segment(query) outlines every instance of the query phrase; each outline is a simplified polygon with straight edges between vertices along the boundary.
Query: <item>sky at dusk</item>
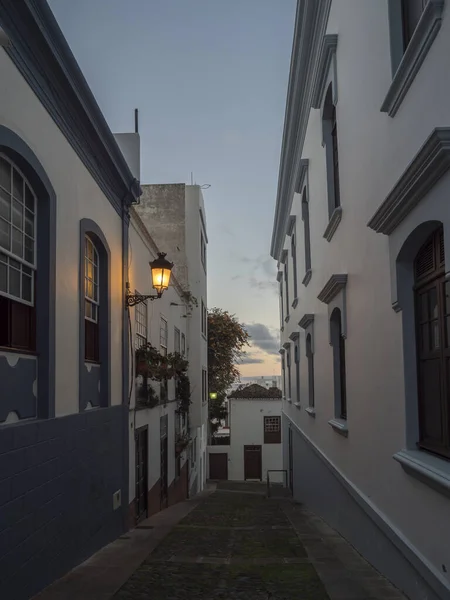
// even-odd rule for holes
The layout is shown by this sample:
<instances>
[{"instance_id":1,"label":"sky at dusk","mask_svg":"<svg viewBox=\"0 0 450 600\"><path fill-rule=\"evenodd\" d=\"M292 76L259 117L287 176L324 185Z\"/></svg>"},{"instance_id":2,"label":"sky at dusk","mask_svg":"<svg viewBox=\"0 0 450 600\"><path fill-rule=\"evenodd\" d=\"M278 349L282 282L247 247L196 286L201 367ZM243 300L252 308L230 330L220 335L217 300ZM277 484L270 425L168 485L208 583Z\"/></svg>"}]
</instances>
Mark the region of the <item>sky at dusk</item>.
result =
<instances>
[{"instance_id":1,"label":"sky at dusk","mask_svg":"<svg viewBox=\"0 0 450 600\"><path fill-rule=\"evenodd\" d=\"M253 342L241 370L243 376L279 374L279 320L275 262L269 256L295 12L296 0L49 0L50 5L99 104L112 131L116 133L134 130L134 109L139 107L139 130L141 138L141 183L190 183L192 171L195 183L211 185L204 193L209 242L208 251L208 304L233 312L247 327Z\"/></svg>"}]
</instances>

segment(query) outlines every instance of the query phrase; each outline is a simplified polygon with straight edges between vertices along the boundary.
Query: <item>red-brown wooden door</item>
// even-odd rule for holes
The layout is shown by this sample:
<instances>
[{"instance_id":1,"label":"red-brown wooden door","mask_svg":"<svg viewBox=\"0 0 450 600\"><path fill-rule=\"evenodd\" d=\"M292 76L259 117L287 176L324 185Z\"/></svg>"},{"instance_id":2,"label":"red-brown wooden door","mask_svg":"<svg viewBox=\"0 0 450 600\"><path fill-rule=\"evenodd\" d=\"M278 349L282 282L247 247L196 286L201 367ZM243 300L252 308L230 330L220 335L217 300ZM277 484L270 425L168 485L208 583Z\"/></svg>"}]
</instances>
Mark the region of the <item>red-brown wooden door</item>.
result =
<instances>
[{"instance_id":1,"label":"red-brown wooden door","mask_svg":"<svg viewBox=\"0 0 450 600\"><path fill-rule=\"evenodd\" d=\"M260 445L245 445L244 448L244 476L245 480L250 479L262 480L262 450Z\"/></svg>"},{"instance_id":2,"label":"red-brown wooden door","mask_svg":"<svg viewBox=\"0 0 450 600\"><path fill-rule=\"evenodd\" d=\"M212 454L212 452L209 456L209 475L210 479L219 480L228 480L228 454L224 453Z\"/></svg>"}]
</instances>

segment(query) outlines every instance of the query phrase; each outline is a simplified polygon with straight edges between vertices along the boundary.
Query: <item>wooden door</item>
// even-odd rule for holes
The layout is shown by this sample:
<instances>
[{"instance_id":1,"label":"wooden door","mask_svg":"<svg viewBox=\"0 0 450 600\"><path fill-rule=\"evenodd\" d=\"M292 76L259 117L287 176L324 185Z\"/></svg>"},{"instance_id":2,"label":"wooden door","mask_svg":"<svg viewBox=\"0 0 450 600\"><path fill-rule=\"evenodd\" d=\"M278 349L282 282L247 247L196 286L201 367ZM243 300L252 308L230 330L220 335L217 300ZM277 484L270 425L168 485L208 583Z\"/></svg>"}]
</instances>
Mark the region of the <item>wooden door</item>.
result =
<instances>
[{"instance_id":1,"label":"wooden door","mask_svg":"<svg viewBox=\"0 0 450 600\"><path fill-rule=\"evenodd\" d=\"M160 506L161 510L168 507L168 416L166 415L160 418Z\"/></svg>"},{"instance_id":2,"label":"wooden door","mask_svg":"<svg viewBox=\"0 0 450 600\"><path fill-rule=\"evenodd\" d=\"M143 427L136 430L135 443L135 469L136 473L135 480L136 518L137 522L147 517L148 485L148 431L147 427Z\"/></svg>"},{"instance_id":3,"label":"wooden door","mask_svg":"<svg viewBox=\"0 0 450 600\"><path fill-rule=\"evenodd\" d=\"M244 476L245 480L250 479L262 480L262 451L260 445L252 445L250 446L244 446Z\"/></svg>"},{"instance_id":4,"label":"wooden door","mask_svg":"<svg viewBox=\"0 0 450 600\"><path fill-rule=\"evenodd\" d=\"M215 480L228 480L228 453L221 453L213 454L209 454L209 465L210 469L209 478Z\"/></svg>"}]
</instances>

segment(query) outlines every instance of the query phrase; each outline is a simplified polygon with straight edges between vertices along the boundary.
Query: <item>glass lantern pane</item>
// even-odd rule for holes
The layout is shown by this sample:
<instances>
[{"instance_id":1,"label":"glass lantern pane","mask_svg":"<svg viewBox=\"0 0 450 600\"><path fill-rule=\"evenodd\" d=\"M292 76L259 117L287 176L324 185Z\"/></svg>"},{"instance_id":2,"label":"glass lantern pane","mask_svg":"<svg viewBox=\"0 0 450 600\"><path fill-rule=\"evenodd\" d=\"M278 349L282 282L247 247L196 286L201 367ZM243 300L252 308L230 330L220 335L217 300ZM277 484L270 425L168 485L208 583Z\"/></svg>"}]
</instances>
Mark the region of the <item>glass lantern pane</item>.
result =
<instances>
[{"instance_id":1,"label":"glass lantern pane","mask_svg":"<svg viewBox=\"0 0 450 600\"><path fill-rule=\"evenodd\" d=\"M9 192L11 192L11 165L7 161L0 157L0 184L3 188Z\"/></svg>"}]
</instances>

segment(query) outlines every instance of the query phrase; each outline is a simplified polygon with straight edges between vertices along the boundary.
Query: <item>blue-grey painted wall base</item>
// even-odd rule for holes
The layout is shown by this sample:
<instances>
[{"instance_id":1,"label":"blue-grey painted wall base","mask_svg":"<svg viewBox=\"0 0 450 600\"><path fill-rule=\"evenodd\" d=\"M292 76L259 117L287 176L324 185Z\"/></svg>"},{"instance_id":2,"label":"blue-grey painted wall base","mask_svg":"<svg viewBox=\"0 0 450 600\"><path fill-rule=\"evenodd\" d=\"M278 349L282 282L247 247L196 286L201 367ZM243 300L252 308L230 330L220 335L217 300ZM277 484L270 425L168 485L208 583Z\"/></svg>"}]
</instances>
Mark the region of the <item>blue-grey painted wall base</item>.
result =
<instances>
[{"instance_id":1,"label":"blue-grey painted wall base","mask_svg":"<svg viewBox=\"0 0 450 600\"><path fill-rule=\"evenodd\" d=\"M121 405L113 407L97 409L66 417L4 426L0 430L0 599L27 600L43 588L123 533L128 505L123 499L127 497L128 475L123 466L128 459L128 406ZM122 492L122 507L113 511L113 495L118 489Z\"/></svg>"},{"instance_id":2,"label":"blue-grey painted wall base","mask_svg":"<svg viewBox=\"0 0 450 600\"><path fill-rule=\"evenodd\" d=\"M315 512L342 535L370 562L412 600L443 600L448 598L450 593L450 583L433 567L387 519L368 498L363 495L327 458L283 411L283 452L284 468L288 468L288 457L287 444L289 427L293 435L293 467L294 499L302 503Z\"/></svg>"}]
</instances>

